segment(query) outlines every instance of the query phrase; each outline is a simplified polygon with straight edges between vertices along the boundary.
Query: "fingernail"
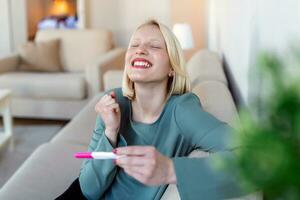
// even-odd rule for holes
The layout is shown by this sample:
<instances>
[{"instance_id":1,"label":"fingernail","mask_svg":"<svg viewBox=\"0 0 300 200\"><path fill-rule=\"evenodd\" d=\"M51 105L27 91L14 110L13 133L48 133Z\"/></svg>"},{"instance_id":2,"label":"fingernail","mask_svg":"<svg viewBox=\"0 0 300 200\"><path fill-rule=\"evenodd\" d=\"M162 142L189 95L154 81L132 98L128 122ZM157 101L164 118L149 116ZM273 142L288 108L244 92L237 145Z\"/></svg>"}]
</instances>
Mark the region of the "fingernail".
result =
<instances>
[{"instance_id":1,"label":"fingernail","mask_svg":"<svg viewBox=\"0 0 300 200\"><path fill-rule=\"evenodd\" d=\"M111 97L114 98L115 98L115 94L113 90L110 94Z\"/></svg>"}]
</instances>

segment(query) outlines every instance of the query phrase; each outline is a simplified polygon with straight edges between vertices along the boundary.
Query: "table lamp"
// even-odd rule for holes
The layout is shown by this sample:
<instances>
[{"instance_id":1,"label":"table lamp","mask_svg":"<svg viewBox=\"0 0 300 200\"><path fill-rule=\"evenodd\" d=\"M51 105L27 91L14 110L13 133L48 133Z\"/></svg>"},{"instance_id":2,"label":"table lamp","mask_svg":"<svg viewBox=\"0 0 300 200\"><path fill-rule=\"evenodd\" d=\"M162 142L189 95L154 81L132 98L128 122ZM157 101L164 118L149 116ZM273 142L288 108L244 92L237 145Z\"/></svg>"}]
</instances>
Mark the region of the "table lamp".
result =
<instances>
[{"instance_id":1,"label":"table lamp","mask_svg":"<svg viewBox=\"0 0 300 200\"><path fill-rule=\"evenodd\" d=\"M174 24L173 28L173 32L177 38L183 50L185 50L190 49L194 47L194 43L192 34L192 30L190 25L186 23L176 23L178 24Z\"/></svg>"}]
</instances>

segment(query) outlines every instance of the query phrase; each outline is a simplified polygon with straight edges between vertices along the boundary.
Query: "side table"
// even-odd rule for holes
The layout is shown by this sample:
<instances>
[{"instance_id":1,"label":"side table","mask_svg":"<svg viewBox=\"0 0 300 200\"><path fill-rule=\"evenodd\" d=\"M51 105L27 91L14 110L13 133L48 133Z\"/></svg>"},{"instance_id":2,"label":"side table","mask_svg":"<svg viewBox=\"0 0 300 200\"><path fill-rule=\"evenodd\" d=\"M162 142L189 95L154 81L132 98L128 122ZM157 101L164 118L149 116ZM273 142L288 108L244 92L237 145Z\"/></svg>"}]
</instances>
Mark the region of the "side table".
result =
<instances>
[{"instance_id":1,"label":"side table","mask_svg":"<svg viewBox=\"0 0 300 200\"><path fill-rule=\"evenodd\" d=\"M1 147L12 137L13 133L13 128L12 117L10 107L11 90L1 89L0 89L0 116L1 114L3 118L4 132L0 132L0 147Z\"/></svg>"}]
</instances>

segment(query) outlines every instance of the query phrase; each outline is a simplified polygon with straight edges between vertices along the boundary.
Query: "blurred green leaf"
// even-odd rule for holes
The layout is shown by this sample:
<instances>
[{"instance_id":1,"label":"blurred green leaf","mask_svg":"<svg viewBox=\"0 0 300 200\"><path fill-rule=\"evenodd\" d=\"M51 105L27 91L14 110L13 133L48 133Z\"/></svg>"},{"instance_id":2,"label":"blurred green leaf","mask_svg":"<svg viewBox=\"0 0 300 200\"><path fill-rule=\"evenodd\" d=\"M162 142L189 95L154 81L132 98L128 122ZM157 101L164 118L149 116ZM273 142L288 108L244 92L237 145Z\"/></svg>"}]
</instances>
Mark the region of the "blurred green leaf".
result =
<instances>
[{"instance_id":1,"label":"blurred green leaf","mask_svg":"<svg viewBox=\"0 0 300 200\"><path fill-rule=\"evenodd\" d=\"M240 182L246 191L257 189L263 191L265 199L287 199L289 200L300 199L300 74L297 74L298 78L294 80L288 80L285 71L289 67L284 60L273 53L267 52L263 52L258 59L258 65L268 81L268 85L272 86L271 91L266 94L266 97L260 97L262 109L256 117L245 109L240 112L240 117L236 124L232 142L242 147L235 152L236 156L234 160L227 160L222 164L227 169L236 172L240 178ZM300 49L292 47L294 57L297 61L297 67L300 68Z\"/></svg>"}]
</instances>

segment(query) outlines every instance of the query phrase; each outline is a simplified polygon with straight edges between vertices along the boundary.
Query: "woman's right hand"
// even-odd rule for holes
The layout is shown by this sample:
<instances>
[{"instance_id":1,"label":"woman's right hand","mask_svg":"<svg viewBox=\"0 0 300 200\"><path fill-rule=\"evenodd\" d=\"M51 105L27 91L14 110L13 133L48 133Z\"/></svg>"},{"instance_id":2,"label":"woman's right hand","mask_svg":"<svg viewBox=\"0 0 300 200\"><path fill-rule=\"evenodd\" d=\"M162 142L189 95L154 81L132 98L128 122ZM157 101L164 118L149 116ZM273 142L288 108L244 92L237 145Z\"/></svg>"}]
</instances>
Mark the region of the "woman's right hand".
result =
<instances>
[{"instance_id":1,"label":"woman's right hand","mask_svg":"<svg viewBox=\"0 0 300 200\"><path fill-rule=\"evenodd\" d=\"M102 97L98 102L95 107L96 112L100 115L104 123L106 128L105 131L106 136L115 144L117 138L118 130L120 126L121 115L120 110L119 104L116 102L115 95L115 94L112 90L109 95L107 94Z\"/></svg>"}]
</instances>

